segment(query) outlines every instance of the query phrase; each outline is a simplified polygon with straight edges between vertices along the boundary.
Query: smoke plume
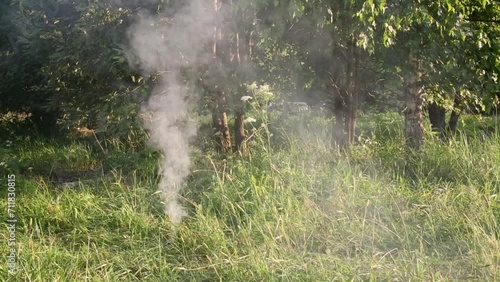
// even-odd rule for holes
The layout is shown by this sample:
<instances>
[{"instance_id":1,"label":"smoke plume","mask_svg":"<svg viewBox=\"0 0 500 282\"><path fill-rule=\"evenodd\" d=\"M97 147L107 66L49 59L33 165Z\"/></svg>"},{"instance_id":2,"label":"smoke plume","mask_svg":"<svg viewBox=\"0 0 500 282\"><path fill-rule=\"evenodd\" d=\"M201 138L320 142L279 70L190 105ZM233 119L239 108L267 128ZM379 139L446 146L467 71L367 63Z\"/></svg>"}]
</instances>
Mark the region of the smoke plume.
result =
<instances>
[{"instance_id":1,"label":"smoke plume","mask_svg":"<svg viewBox=\"0 0 500 282\"><path fill-rule=\"evenodd\" d=\"M163 158L160 165L161 179L159 185L159 190L164 198L165 210L172 222L176 223L180 222L186 213L179 200L179 193L184 181L190 170L189 140L196 135L196 125L187 118L188 103L186 97L196 95L195 90L188 86L182 74L187 70L199 67L208 64L211 59L209 44L213 37L213 27L219 19L215 17L214 10L209 1L199 0L192 0L174 13L173 18L168 18L161 13L154 16L142 13L128 31L130 42L133 52L129 57L130 63L139 67L145 76L156 74L160 80L146 106L142 109L145 120L146 127L150 132L150 143L163 152Z\"/></svg>"}]
</instances>

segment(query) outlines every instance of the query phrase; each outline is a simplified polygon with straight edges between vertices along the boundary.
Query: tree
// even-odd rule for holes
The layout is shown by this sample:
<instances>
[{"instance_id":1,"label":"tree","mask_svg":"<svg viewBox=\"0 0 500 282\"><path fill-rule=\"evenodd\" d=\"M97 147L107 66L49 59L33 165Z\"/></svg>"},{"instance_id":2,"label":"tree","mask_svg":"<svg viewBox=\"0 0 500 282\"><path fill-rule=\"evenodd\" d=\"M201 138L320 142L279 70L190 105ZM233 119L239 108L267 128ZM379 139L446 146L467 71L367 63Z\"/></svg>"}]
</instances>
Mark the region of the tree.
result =
<instances>
[{"instance_id":1,"label":"tree","mask_svg":"<svg viewBox=\"0 0 500 282\"><path fill-rule=\"evenodd\" d=\"M245 93L244 83L254 78L255 76L252 61L253 39L254 31L253 24L255 16L254 9L246 5L240 1L233 2L233 7L231 17L234 22L233 28L233 39L231 47L231 59L233 68L233 72L236 83L236 93ZM245 115L245 106L240 104L240 106L236 106L234 126L235 144L234 150L244 153L246 150L246 146L245 142L247 137L244 125ZM237 100L241 100L241 95L236 95Z\"/></svg>"},{"instance_id":2,"label":"tree","mask_svg":"<svg viewBox=\"0 0 500 282\"><path fill-rule=\"evenodd\" d=\"M5 98L2 110L26 111L31 113L35 122L42 128L55 129L56 123L65 128L88 127L102 133L127 138L131 127L137 128L135 117L138 113L139 103L147 97L147 84L128 66L123 48L126 38L126 29L132 18L135 7L125 8L117 6L113 1L100 1L69 3L54 0L46 1L26 1L12 0L2 19L4 23L2 32L6 33L10 43L2 46L5 51L1 53L5 59L0 66L3 83L0 87L0 91ZM122 109L128 112L125 119Z\"/></svg>"},{"instance_id":3,"label":"tree","mask_svg":"<svg viewBox=\"0 0 500 282\"><path fill-rule=\"evenodd\" d=\"M471 23L470 19L481 10L494 5L494 1L449 1L445 0L437 1L383 1L367 1L358 15L361 21L365 23L367 33L360 39L372 53L387 57L387 50L400 59L393 67L401 76L406 98L405 118L406 138L409 147L417 149L424 145L423 116L424 98L430 101L439 101L440 94L454 89L454 95L462 96L466 93L471 96L480 100L481 96L477 92L469 91L463 91L492 84L498 75L491 71L486 80L477 74L485 72L485 68L476 63L471 64L470 68L464 68L462 53L467 52L477 54L484 42L483 36L490 31ZM492 10L498 11L498 7Z\"/></svg>"},{"instance_id":4,"label":"tree","mask_svg":"<svg viewBox=\"0 0 500 282\"><path fill-rule=\"evenodd\" d=\"M368 87L375 83L376 78L368 71L372 61L367 52L356 43L363 26L353 17L360 8L363 2L359 1L317 1L279 1L259 11L258 15L260 26L275 39L268 40L267 53L271 55L273 64L271 71L280 71L279 64L281 58L287 60L283 63L285 70L294 73L286 78L293 80L284 82L296 87L291 90L297 92L324 93L317 97L304 97L314 101L328 99L332 113L335 117L333 142L340 147L345 147L354 140L357 115Z\"/></svg>"},{"instance_id":5,"label":"tree","mask_svg":"<svg viewBox=\"0 0 500 282\"><path fill-rule=\"evenodd\" d=\"M212 47L213 59L213 64L206 70L203 79L205 83L205 89L214 94L212 112L213 124L216 130L216 137L219 151L228 153L233 147L229 125L229 109L232 108L235 116L234 121L234 151L244 150L246 137L244 125L245 113L240 99L245 90L244 83L253 78L252 49L254 10L251 3L240 1L227 1L215 0L214 5L214 12L220 20L215 23Z\"/></svg>"}]
</instances>

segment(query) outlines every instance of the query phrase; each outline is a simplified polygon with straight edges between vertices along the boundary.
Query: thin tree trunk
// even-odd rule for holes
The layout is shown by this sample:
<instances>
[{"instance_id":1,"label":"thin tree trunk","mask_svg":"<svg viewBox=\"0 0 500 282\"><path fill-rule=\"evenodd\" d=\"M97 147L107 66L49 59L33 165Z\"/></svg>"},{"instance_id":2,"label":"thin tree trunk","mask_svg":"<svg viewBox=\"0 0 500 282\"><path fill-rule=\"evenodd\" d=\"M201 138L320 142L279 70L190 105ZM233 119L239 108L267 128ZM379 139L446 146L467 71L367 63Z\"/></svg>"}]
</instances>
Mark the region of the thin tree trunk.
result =
<instances>
[{"instance_id":1,"label":"thin tree trunk","mask_svg":"<svg viewBox=\"0 0 500 282\"><path fill-rule=\"evenodd\" d=\"M233 64L235 70L239 70L240 76L237 76L238 81L243 82L247 77L244 68L247 67L247 64L250 59L251 55L251 41L252 31L246 30L241 33L236 33L236 48L234 57L237 58ZM234 146L235 151L240 151L241 153L245 153L247 148L245 143L246 137L245 129L244 125L245 113L245 107L244 103L236 110L235 115L234 129L235 147ZM239 92L244 93L246 88L241 83L239 86Z\"/></svg>"},{"instance_id":2,"label":"thin tree trunk","mask_svg":"<svg viewBox=\"0 0 500 282\"><path fill-rule=\"evenodd\" d=\"M415 149L419 149L424 145L425 141L423 121L423 86L421 82L416 76L411 76L407 81L405 88L406 103L405 116L405 130L406 144L411 148Z\"/></svg>"},{"instance_id":3,"label":"thin tree trunk","mask_svg":"<svg viewBox=\"0 0 500 282\"><path fill-rule=\"evenodd\" d=\"M216 131L216 137L217 141L216 143L218 147L217 150L220 152L229 152L231 149L231 140L229 128L228 123L228 119L225 107L226 105L226 101L225 92L221 90L217 90L217 96L213 113L212 113L214 124Z\"/></svg>"},{"instance_id":4,"label":"thin tree trunk","mask_svg":"<svg viewBox=\"0 0 500 282\"><path fill-rule=\"evenodd\" d=\"M217 94L217 98L215 99L214 106L212 112L213 125L215 129L215 135L217 147L217 151L222 152L227 152L231 151L231 139L229 127L228 122L228 116L226 111L225 92L218 89Z\"/></svg>"},{"instance_id":5,"label":"thin tree trunk","mask_svg":"<svg viewBox=\"0 0 500 282\"><path fill-rule=\"evenodd\" d=\"M354 142L355 138L355 134L357 114L359 103L360 70L360 64L359 51L354 40L348 43L347 57L345 57L346 69L345 78L346 78L344 86L346 90L344 94L345 95L344 100L345 101L343 117L346 137L345 144L344 146Z\"/></svg>"},{"instance_id":6,"label":"thin tree trunk","mask_svg":"<svg viewBox=\"0 0 500 282\"><path fill-rule=\"evenodd\" d=\"M214 126L216 130L216 143L218 147L217 150L220 152L227 152L231 151L231 140L228 122L228 118L226 102L226 94L222 85L215 85L216 93L215 92L216 97L214 101L214 106L212 110L212 115ZM223 44L223 38L222 25L219 24L214 27L214 32L212 52L213 52L214 64L223 64L227 47L227 44ZM221 0L214 0L214 7L215 13L221 13L222 2ZM213 75L219 75L218 73Z\"/></svg>"},{"instance_id":7,"label":"thin tree trunk","mask_svg":"<svg viewBox=\"0 0 500 282\"><path fill-rule=\"evenodd\" d=\"M456 132L458 122L460 115L460 111L458 110L453 110L450 117L448 126L448 130L449 134L455 134Z\"/></svg>"},{"instance_id":8,"label":"thin tree trunk","mask_svg":"<svg viewBox=\"0 0 500 282\"><path fill-rule=\"evenodd\" d=\"M238 112L234 123L235 139L235 151L239 151L243 154L246 150L246 146L245 142L246 136L244 126L244 122L245 116L243 112Z\"/></svg>"},{"instance_id":9,"label":"thin tree trunk","mask_svg":"<svg viewBox=\"0 0 500 282\"><path fill-rule=\"evenodd\" d=\"M360 81L360 62L359 51L357 47L355 42L353 41L351 45L353 56L352 56L354 63L352 71L352 75L350 91L351 91L350 96L351 94L350 104L348 105L349 113L348 117L349 129L348 128L349 143L353 143L355 139L355 135L357 115L359 105L360 87L361 82Z\"/></svg>"},{"instance_id":10,"label":"thin tree trunk","mask_svg":"<svg viewBox=\"0 0 500 282\"><path fill-rule=\"evenodd\" d=\"M244 116L244 104L235 112L234 131L235 144L234 151L243 151L243 143L245 139ZM244 48L241 44L240 34L238 31L236 34L236 46L234 55L235 59L233 63L234 69L236 69L241 66L243 56L241 54Z\"/></svg>"},{"instance_id":11,"label":"thin tree trunk","mask_svg":"<svg viewBox=\"0 0 500 282\"><path fill-rule=\"evenodd\" d=\"M461 115L461 98L460 98L457 93L454 100L453 110L450 117L447 129L447 133L451 135L455 135L457 127L460 115Z\"/></svg>"},{"instance_id":12,"label":"thin tree trunk","mask_svg":"<svg viewBox=\"0 0 500 282\"><path fill-rule=\"evenodd\" d=\"M232 145L231 144L231 140L228 122L227 112L223 112L222 115L222 128L221 126L222 134L222 151L225 152L230 152L231 150Z\"/></svg>"},{"instance_id":13,"label":"thin tree trunk","mask_svg":"<svg viewBox=\"0 0 500 282\"><path fill-rule=\"evenodd\" d=\"M446 112L445 108L435 103L431 103L428 107L428 110L429 118L433 132L437 132L440 138L443 139L445 138L446 116Z\"/></svg>"},{"instance_id":14,"label":"thin tree trunk","mask_svg":"<svg viewBox=\"0 0 500 282\"><path fill-rule=\"evenodd\" d=\"M355 107L351 107L350 111L349 109L348 118L348 141L349 143L353 143L355 139L355 132L357 116L357 110Z\"/></svg>"},{"instance_id":15,"label":"thin tree trunk","mask_svg":"<svg viewBox=\"0 0 500 282\"><path fill-rule=\"evenodd\" d=\"M333 142L335 147L341 148L345 148L347 145L346 135L345 128L345 120L346 114L345 105L344 105L341 97L336 97L334 103L334 111L335 121L333 125Z\"/></svg>"},{"instance_id":16,"label":"thin tree trunk","mask_svg":"<svg viewBox=\"0 0 500 282\"><path fill-rule=\"evenodd\" d=\"M351 112L353 109L353 60L352 62L353 49L352 42L348 42L346 61L346 71L345 78L346 76L345 85L345 103L344 120L345 124L344 124L346 136L346 142L345 147L351 142L351 134L352 136L351 127Z\"/></svg>"},{"instance_id":17,"label":"thin tree trunk","mask_svg":"<svg viewBox=\"0 0 500 282\"><path fill-rule=\"evenodd\" d=\"M215 135L214 133L215 138L216 150L221 153L223 147L221 135L222 134L221 130L222 126L222 119L220 114L219 105L217 97L216 97L213 108L212 109L212 117L213 127L215 131Z\"/></svg>"},{"instance_id":18,"label":"thin tree trunk","mask_svg":"<svg viewBox=\"0 0 500 282\"><path fill-rule=\"evenodd\" d=\"M345 121L343 125L345 129L344 131L345 135L345 146L346 146L354 141L355 133L356 111L356 109L353 103L353 99L352 94L348 94L348 98L346 100L347 102L345 106L345 110L343 112L343 116L342 120Z\"/></svg>"}]
</instances>

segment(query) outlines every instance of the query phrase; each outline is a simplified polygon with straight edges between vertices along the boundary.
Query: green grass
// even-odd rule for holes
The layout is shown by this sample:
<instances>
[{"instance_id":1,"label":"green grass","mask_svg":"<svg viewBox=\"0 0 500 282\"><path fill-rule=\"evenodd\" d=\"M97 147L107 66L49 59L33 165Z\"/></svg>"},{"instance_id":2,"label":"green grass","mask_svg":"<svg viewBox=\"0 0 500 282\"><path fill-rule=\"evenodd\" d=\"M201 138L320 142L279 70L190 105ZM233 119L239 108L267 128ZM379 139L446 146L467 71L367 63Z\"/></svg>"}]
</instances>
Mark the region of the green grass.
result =
<instances>
[{"instance_id":1,"label":"green grass","mask_svg":"<svg viewBox=\"0 0 500 282\"><path fill-rule=\"evenodd\" d=\"M277 136L253 139L249 155L229 157L225 160L193 149L193 168L183 190L184 203L190 215L178 226L172 226L163 212L161 201L156 191L156 154L148 151L128 152L118 146L102 155L89 144L75 142L64 145L54 141L20 139L8 148L2 145L1 158L9 158L9 166L1 172L17 174L17 249L20 256L17 276L6 276L6 263L0 264L0 281L13 281L500 281L500 199L500 140L498 131L485 137L472 131L467 121L455 139L443 142L429 135L427 145L417 154L404 149L398 116L385 115L375 118L366 117L359 122L362 132L360 141L346 152L340 153L330 148L326 120L300 126L304 131L299 135L289 126ZM54 170L85 172L70 174L68 181L79 180L77 187L65 188L56 181L42 175ZM268 144L278 137L281 145L273 149ZM0 233L2 243L6 242L8 234L5 227ZM0 252L8 253L7 244L0 244ZM0 201L0 210L6 210L6 201ZM7 194L3 188L0 196L5 199ZM0 217L6 220L4 211Z\"/></svg>"}]
</instances>

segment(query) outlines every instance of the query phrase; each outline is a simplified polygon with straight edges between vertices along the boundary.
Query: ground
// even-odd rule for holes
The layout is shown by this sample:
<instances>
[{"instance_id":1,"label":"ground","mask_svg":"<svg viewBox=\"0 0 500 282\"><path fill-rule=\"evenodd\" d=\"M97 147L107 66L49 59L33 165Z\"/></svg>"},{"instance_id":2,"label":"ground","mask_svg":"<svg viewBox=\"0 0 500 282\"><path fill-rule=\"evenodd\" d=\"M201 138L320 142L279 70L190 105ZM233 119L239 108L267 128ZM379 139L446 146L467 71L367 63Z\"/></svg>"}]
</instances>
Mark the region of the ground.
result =
<instances>
[{"instance_id":1,"label":"ground","mask_svg":"<svg viewBox=\"0 0 500 282\"><path fill-rule=\"evenodd\" d=\"M15 248L17 274L9 276L7 260L0 264L1 281L495 281L500 280L500 199L500 142L497 119L465 118L456 138L444 142L428 134L426 145L419 153L404 149L402 121L398 114L363 115L359 123L361 132L356 145L344 153L333 150L328 141L328 119L312 117L297 133L290 127L280 135L280 146L274 146L275 139L264 131L253 136L248 156L232 156L223 161L215 154L203 153L193 144L192 170L183 190L183 203L189 214L180 224L172 225L165 214L157 189L158 177L156 167L159 154L147 148L133 150L118 142L103 151L88 140L47 140L32 136L8 135L1 140L0 157L3 188L8 186L7 174L15 174ZM0 231L2 253L9 254L10 248L7 243L11 234L7 227ZM2 222L8 219L8 201L0 201ZM2 188L0 197L8 199L7 190ZM492 132L482 130L491 127L496 129Z\"/></svg>"}]
</instances>

